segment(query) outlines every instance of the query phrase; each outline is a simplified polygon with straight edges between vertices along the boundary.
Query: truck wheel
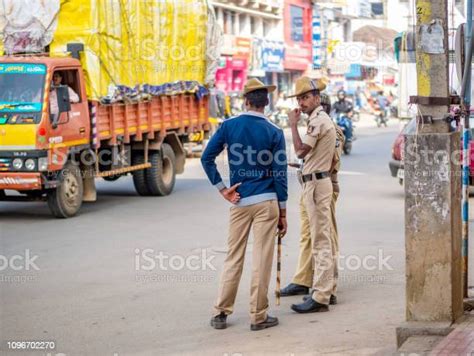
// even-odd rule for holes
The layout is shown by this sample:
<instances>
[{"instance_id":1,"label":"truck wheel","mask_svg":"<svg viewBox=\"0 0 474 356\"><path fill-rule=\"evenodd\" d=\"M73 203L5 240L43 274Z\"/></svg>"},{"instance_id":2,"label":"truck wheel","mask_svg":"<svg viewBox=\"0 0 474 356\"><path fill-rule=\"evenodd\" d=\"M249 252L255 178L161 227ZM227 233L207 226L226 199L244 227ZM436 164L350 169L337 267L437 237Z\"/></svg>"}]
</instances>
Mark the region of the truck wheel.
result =
<instances>
[{"instance_id":1,"label":"truck wheel","mask_svg":"<svg viewBox=\"0 0 474 356\"><path fill-rule=\"evenodd\" d=\"M176 165L174 152L170 145L164 143L161 148L161 152L155 151L150 153L150 162L152 167L146 170L146 177L149 190L153 196L165 196L170 194L174 188L176 176Z\"/></svg>"},{"instance_id":2,"label":"truck wheel","mask_svg":"<svg viewBox=\"0 0 474 356\"><path fill-rule=\"evenodd\" d=\"M58 218L66 218L75 216L81 207L83 199L83 181L79 167L70 162L68 162L60 173L59 182L57 188L48 192L48 205L53 215Z\"/></svg>"},{"instance_id":3,"label":"truck wheel","mask_svg":"<svg viewBox=\"0 0 474 356\"><path fill-rule=\"evenodd\" d=\"M147 185L146 178L145 170L143 168L142 170L134 171L132 172L134 186L137 193L142 196L149 196L151 195ZM132 157L132 165L139 165L145 163L144 153L141 151L134 151Z\"/></svg>"}]
</instances>

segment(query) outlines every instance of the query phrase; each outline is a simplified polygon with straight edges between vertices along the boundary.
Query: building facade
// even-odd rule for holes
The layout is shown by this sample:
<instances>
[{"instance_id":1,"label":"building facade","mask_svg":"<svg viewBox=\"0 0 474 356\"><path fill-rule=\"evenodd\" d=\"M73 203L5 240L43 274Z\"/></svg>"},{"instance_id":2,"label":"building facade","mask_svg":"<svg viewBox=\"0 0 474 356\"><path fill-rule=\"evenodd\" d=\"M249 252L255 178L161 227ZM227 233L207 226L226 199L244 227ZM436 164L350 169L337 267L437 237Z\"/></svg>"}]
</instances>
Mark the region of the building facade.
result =
<instances>
[{"instance_id":1,"label":"building facade","mask_svg":"<svg viewBox=\"0 0 474 356\"><path fill-rule=\"evenodd\" d=\"M295 78L312 70L312 0L218 0L212 2L218 21L224 32L224 43L220 66L216 76L216 87L227 93L241 91L246 80L250 77L257 77L265 83L278 85L278 91L271 97L275 103L280 93L290 93Z\"/></svg>"},{"instance_id":2,"label":"building facade","mask_svg":"<svg viewBox=\"0 0 474 356\"><path fill-rule=\"evenodd\" d=\"M224 32L224 44L219 68L216 75L216 88L228 93L241 91L248 77L254 76L265 77L267 72L279 70L279 56L283 53L282 22L282 1L278 0L220 0L212 2L215 10L217 19Z\"/></svg>"},{"instance_id":3,"label":"building facade","mask_svg":"<svg viewBox=\"0 0 474 356\"><path fill-rule=\"evenodd\" d=\"M308 74L312 71L313 53L312 39L313 33L312 29L313 11L313 5L311 1L305 0L285 0L284 5L284 26L285 54L283 65L284 69L283 73L280 73L276 79L279 86L286 93L292 91L292 86L296 78L304 74Z\"/></svg>"}]
</instances>

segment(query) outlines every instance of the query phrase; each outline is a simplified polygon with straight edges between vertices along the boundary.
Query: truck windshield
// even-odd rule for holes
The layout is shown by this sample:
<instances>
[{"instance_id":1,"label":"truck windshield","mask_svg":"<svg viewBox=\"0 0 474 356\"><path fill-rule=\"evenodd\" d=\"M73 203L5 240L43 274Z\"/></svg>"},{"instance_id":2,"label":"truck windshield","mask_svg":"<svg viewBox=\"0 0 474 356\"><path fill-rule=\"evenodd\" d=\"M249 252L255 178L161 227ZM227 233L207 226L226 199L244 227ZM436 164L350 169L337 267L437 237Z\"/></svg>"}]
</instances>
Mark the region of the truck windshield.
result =
<instances>
[{"instance_id":1,"label":"truck windshield","mask_svg":"<svg viewBox=\"0 0 474 356\"><path fill-rule=\"evenodd\" d=\"M46 71L46 67L41 64L32 64L10 63L6 64L4 63L0 65L0 124L12 123L37 123L41 117L41 113L43 105L43 100L44 82Z\"/></svg>"}]
</instances>

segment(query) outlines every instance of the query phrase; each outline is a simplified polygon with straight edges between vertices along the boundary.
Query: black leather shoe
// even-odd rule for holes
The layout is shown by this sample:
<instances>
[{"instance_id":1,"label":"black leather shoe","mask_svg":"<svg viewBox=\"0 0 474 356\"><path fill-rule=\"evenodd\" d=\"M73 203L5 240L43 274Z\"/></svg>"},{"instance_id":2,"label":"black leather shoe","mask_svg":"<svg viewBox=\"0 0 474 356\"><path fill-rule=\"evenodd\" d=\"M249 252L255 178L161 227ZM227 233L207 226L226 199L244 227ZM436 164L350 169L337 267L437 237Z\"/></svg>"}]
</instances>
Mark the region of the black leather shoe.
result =
<instances>
[{"instance_id":1,"label":"black leather shoe","mask_svg":"<svg viewBox=\"0 0 474 356\"><path fill-rule=\"evenodd\" d=\"M211 326L215 328L216 329L226 329L227 325L226 323L227 315L223 312L220 313L220 314L211 318Z\"/></svg>"},{"instance_id":2,"label":"black leather shoe","mask_svg":"<svg viewBox=\"0 0 474 356\"><path fill-rule=\"evenodd\" d=\"M335 295L331 295L330 298L329 305L336 305L337 303L337 297ZM304 302L311 298L311 294L308 294L304 296L303 299Z\"/></svg>"},{"instance_id":3,"label":"black leather shoe","mask_svg":"<svg viewBox=\"0 0 474 356\"><path fill-rule=\"evenodd\" d=\"M255 324L251 324L251 330L254 331L262 330L268 328L278 325L278 318L267 315L267 317L265 321L261 323Z\"/></svg>"},{"instance_id":4,"label":"black leather shoe","mask_svg":"<svg viewBox=\"0 0 474 356\"><path fill-rule=\"evenodd\" d=\"M309 292L309 288L304 286L292 283L291 283L286 287L282 289L281 288L280 294L282 297L287 296L301 295L308 294Z\"/></svg>"},{"instance_id":5,"label":"black leather shoe","mask_svg":"<svg viewBox=\"0 0 474 356\"><path fill-rule=\"evenodd\" d=\"M307 300L300 304L293 304L291 307L292 310L299 313L306 313L321 312L325 312L329 311L328 305L321 304L315 301L311 298Z\"/></svg>"}]
</instances>

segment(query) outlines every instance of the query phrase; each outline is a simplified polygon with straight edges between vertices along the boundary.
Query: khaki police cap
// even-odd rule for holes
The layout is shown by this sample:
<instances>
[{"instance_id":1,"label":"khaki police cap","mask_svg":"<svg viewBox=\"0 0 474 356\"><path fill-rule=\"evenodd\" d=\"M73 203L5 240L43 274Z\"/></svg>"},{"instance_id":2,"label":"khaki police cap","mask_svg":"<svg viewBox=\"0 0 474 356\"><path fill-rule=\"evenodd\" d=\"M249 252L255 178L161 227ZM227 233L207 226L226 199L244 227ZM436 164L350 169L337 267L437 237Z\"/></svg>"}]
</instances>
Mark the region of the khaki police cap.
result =
<instances>
[{"instance_id":1,"label":"khaki police cap","mask_svg":"<svg viewBox=\"0 0 474 356\"><path fill-rule=\"evenodd\" d=\"M319 79L313 80L308 77L305 76L298 78L295 84L295 93L287 97L296 97L315 90L323 91L326 87L326 83L323 79Z\"/></svg>"},{"instance_id":2,"label":"khaki police cap","mask_svg":"<svg viewBox=\"0 0 474 356\"><path fill-rule=\"evenodd\" d=\"M244 89L242 95L244 96L249 93L258 90L263 89L267 89L269 93L271 93L276 90L276 86L274 85L265 85L259 80L255 78L252 78L245 84Z\"/></svg>"}]
</instances>

